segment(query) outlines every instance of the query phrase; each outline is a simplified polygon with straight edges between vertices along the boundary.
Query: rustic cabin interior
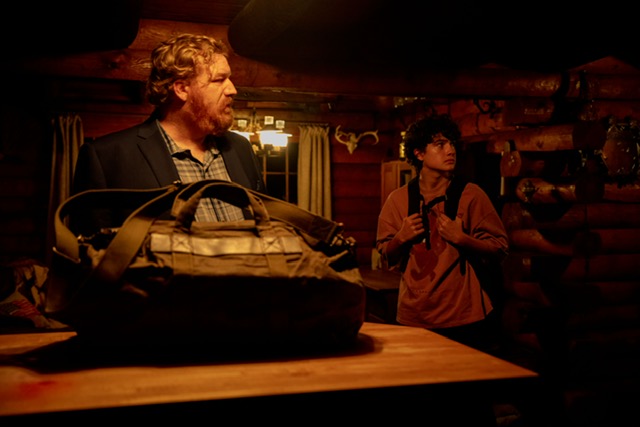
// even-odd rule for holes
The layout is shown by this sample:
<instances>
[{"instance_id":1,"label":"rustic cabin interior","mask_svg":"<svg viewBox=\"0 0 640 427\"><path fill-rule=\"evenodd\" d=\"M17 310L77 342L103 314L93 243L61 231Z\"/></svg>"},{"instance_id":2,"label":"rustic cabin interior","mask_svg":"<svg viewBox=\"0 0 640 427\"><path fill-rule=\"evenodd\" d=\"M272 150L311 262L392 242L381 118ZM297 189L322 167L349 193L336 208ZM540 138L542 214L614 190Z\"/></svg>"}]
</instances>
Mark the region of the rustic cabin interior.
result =
<instances>
[{"instance_id":1,"label":"rustic cabin interior","mask_svg":"<svg viewBox=\"0 0 640 427\"><path fill-rule=\"evenodd\" d=\"M507 340L504 360L538 374L541 381L496 420L499 426L612 426L637 424L640 379L640 236L640 55L637 43L637 17L622 1L591 5L581 2L419 2L376 0L118 0L103 2L64 1L37 5L18 2L4 18L2 66L4 89L0 107L0 278L0 330L5 336L49 330L28 287L45 280L51 247L53 212L68 193L77 147L84 142L143 121L152 112L143 95L150 51L159 42L181 32L204 33L226 41L231 50L229 61L236 88L234 130L246 133L258 153L270 196L293 203L321 194L318 212L344 225L345 234L353 238L367 294L366 331L395 324L398 276L381 269L375 248L377 217L388 193L406 183L413 173L403 154L402 135L413 120L436 111L450 114L461 126L463 147L459 155L460 171L490 194L510 235L510 254L503 266L506 299L501 321ZM310 153L299 147L301 133L311 128L325 132L329 152L321 159L302 159ZM261 144L256 131L274 125L287 136L282 147ZM308 189L298 187L310 161L323 163L324 172ZM3 345L3 361L20 350L20 343ZM379 396L380 407L399 403ZM2 414L19 414L0 402ZM1 366L0 384L11 374ZM419 417L428 420L430 410L425 406ZM68 410L64 405L51 413Z\"/></svg>"}]
</instances>

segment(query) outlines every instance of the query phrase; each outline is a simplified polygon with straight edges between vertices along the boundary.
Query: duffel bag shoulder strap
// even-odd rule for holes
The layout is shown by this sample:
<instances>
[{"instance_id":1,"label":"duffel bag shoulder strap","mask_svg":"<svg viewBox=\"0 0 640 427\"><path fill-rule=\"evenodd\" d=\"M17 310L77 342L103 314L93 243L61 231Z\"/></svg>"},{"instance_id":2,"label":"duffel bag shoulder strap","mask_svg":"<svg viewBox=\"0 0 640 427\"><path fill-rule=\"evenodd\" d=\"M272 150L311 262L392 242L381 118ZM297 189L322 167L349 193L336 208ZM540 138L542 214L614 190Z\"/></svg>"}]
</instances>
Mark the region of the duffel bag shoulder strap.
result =
<instances>
[{"instance_id":1,"label":"duffel bag shoulder strap","mask_svg":"<svg viewBox=\"0 0 640 427\"><path fill-rule=\"evenodd\" d=\"M343 226L336 222L312 213L293 204L274 197L256 192L252 190L254 194L262 200L271 218L277 219L288 224L313 238L330 246L336 244L336 239L341 238L341 233L343 230Z\"/></svg>"},{"instance_id":2,"label":"duffel bag shoulder strap","mask_svg":"<svg viewBox=\"0 0 640 427\"><path fill-rule=\"evenodd\" d=\"M152 224L162 213L171 208L172 214L183 227L189 228L199 200L202 193L210 187L218 186L218 196L228 202L240 206L251 203L246 196L248 192L245 188L226 181L216 180L207 180L186 184L177 183L163 188L161 194L145 203L133 212L122 225L106 249L100 262L92 272L92 279L108 284L117 282L124 273L136 255L144 241ZM254 211L261 208L252 204ZM235 191L224 191L225 187ZM265 217L269 214L265 211Z\"/></svg>"},{"instance_id":3,"label":"duffel bag shoulder strap","mask_svg":"<svg viewBox=\"0 0 640 427\"><path fill-rule=\"evenodd\" d=\"M141 203L146 203L153 199L175 190L178 184L173 184L169 186L152 189L98 189L86 190L76 194L68 198L59 205L54 216L54 227L55 239L53 251L62 256L74 262L79 262L80 257L79 250L78 238L66 225L65 220L68 216L80 208L93 207L125 207L140 206Z\"/></svg>"},{"instance_id":4,"label":"duffel bag shoulder strap","mask_svg":"<svg viewBox=\"0 0 640 427\"><path fill-rule=\"evenodd\" d=\"M93 271L93 277L105 282L112 282L118 280L137 252L143 242L149 228L155 219L170 207L177 191L181 188L181 184L177 183L169 186L153 189L109 189L87 190L71 197L62 203L58 208L54 219L55 239L54 252L76 263L80 262L79 244L76 235L64 224L64 218L80 205L103 206L139 206L124 223L109 245L115 249L106 251L100 263ZM127 232L121 232L124 228Z\"/></svg>"}]
</instances>

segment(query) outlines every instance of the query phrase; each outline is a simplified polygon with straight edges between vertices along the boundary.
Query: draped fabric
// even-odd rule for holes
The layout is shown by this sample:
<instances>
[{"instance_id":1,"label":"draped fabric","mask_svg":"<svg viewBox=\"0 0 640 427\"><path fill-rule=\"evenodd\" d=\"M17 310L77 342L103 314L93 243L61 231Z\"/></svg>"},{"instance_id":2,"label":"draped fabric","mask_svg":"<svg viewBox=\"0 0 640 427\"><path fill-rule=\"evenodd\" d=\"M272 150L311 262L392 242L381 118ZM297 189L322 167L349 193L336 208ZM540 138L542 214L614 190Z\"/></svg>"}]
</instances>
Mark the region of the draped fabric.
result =
<instances>
[{"instance_id":1,"label":"draped fabric","mask_svg":"<svg viewBox=\"0 0 640 427\"><path fill-rule=\"evenodd\" d=\"M332 219L331 166L330 148L329 127L313 125L311 126L300 126L300 133L298 159L298 206L328 219Z\"/></svg>"},{"instance_id":2,"label":"draped fabric","mask_svg":"<svg viewBox=\"0 0 640 427\"><path fill-rule=\"evenodd\" d=\"M50 260L50 250L54 242L54 234L53 221L56 210L60 203L69 197L71 193L72 180L79 149L84 140L84 136L82 122L81 118L75 114L68 114L64 115L60 115L52 119L52 152L48 213L47 244L46 259L48 264Z\"/></svg>"}]
</instances>

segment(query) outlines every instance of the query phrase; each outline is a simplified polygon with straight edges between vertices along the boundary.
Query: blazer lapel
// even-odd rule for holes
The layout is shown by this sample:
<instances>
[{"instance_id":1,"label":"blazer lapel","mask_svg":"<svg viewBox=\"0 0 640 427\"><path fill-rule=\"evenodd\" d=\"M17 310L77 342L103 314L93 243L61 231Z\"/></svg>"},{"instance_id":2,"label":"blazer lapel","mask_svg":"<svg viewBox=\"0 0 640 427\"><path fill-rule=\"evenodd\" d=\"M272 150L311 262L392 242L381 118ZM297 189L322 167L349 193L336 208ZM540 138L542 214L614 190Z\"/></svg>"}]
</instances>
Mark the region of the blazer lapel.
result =
<instances>
[{"instance_id":1,"label":"blazer lapel","mask_svg":"<svg viewBox=\"0 0 640 427\"><path fill-rule=\"evenodd\" d=\"M138 134L138 146L146 160L147 165L155 176L160 187L167 186L180 179L168 149L154 119L141 124Z\"/></svg>"},{"instance_id":2,"label":"blazer lapel","mask_svg":"<svg viewBox=\"0 0 640 427\"><path fill-rule=\"evenodd\" d=\"M230 143L226 134L224 136L216 138L216 144L222 155L231 181L232 181L248 188L252 188L244 169L243 165L237 151L233 147L233 143Z\"/></svg>"}]
</instances>

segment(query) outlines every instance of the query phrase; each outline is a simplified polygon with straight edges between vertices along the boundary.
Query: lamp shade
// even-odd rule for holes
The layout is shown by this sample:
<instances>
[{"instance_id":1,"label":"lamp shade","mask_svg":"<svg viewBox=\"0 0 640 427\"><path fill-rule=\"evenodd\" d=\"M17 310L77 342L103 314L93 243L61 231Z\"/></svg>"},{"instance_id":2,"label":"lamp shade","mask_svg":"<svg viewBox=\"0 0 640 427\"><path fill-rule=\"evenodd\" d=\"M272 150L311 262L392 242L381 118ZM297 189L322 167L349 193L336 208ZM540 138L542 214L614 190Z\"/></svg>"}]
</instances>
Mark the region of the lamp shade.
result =
<instances>
[{"instance_id":1,"label":"lamp shade","mask_svg":"<svg viewBox=\"0 0 640 427\"><path fill-rule=\"evenodd\" d=\"M263 146L267 145L271 145L274 147L286 147L288 143L288 138L292 135L283 132L272 130L263 130L259 132L260 142Z\"/></svg>"}]
</instances>

